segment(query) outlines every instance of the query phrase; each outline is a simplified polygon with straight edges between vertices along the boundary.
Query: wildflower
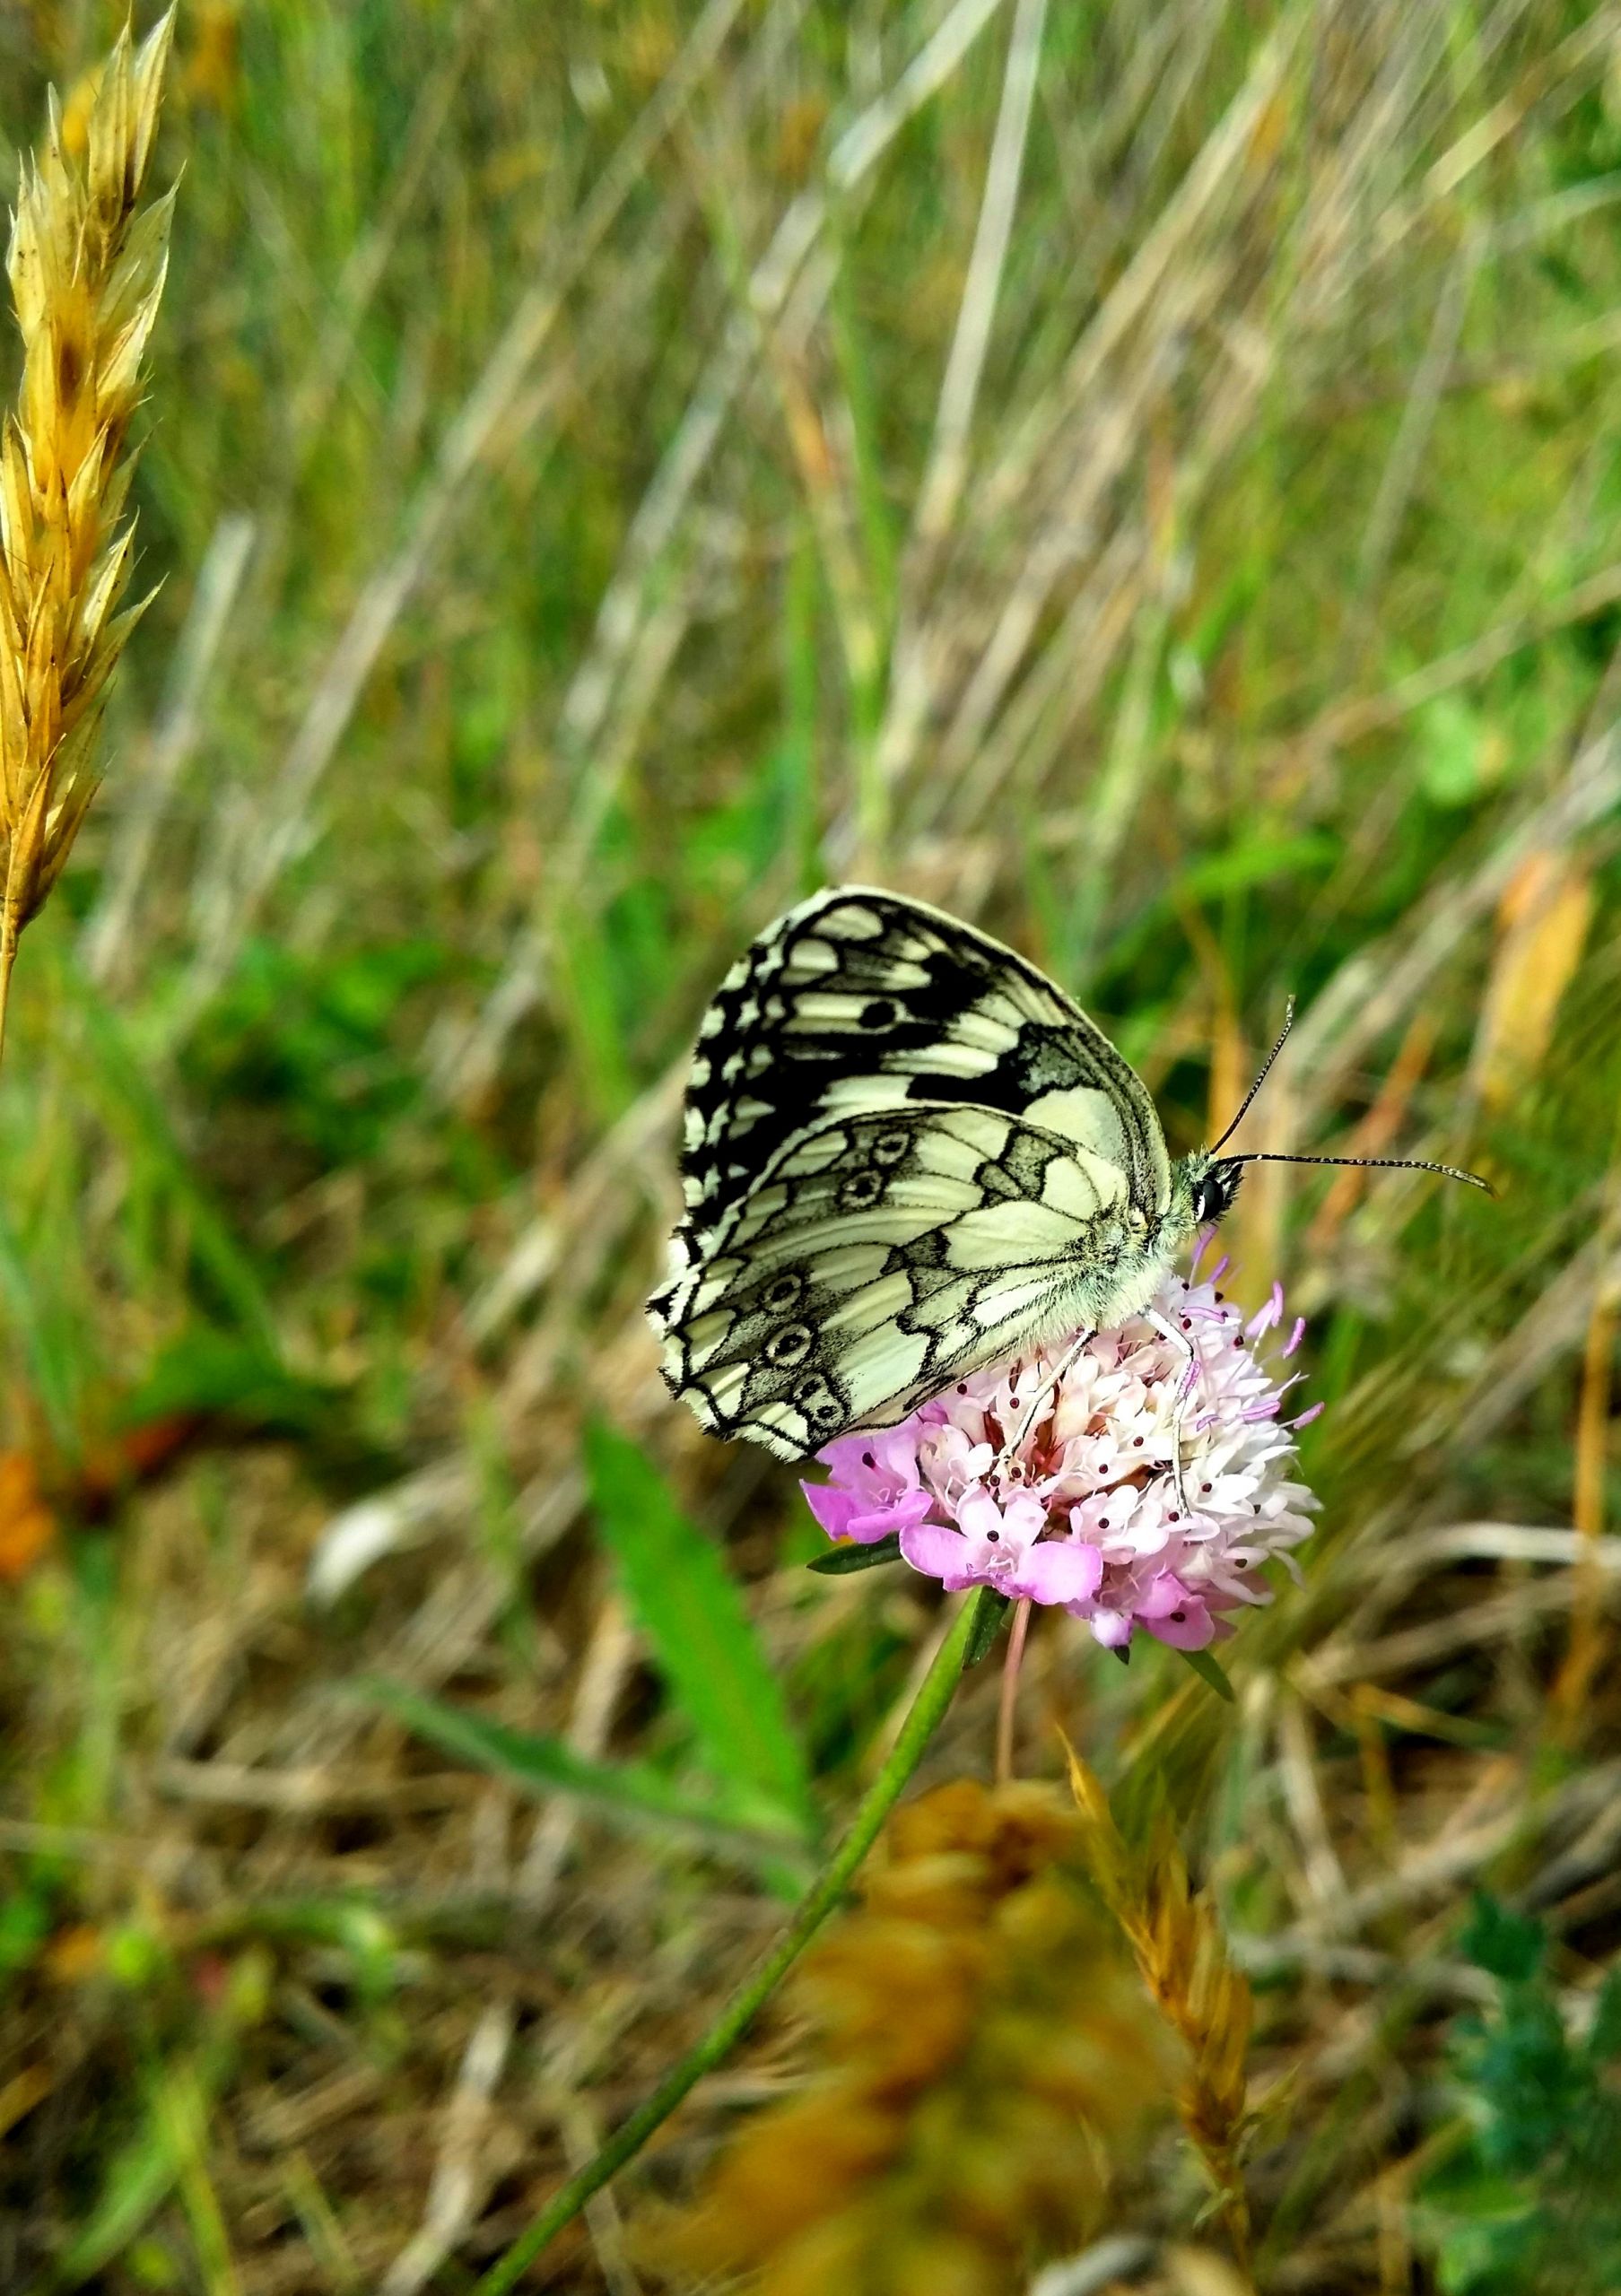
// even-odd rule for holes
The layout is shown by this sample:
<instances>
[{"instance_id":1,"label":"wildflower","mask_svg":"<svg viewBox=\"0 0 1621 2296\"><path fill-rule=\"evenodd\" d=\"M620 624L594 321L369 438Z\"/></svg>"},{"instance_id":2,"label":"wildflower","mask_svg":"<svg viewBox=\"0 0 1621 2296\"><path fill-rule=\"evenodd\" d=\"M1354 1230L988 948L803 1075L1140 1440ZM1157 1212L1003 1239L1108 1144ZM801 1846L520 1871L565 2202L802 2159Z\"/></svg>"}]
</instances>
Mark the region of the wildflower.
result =
<instances>
[{"instance_id":1,"label":"wildflower","mask_svg":"<svg viewBox=\"0 0 1621 2296\"><path fill-rule=\"evenodd\" d=\"M894 1535L904 1561L953 1591L987 1584L1006 1596L1067 1608L1107 1648L1125 1649L1138 1629L1172 1647L1196 1651L1232 1634L1232 1613L1272 1598L1260 1570L1308 1537L1315 1499L1293 1475L1295 1432L1320 1406L1284 1421L1283 1402L1300 1375L1287 1370L1304 1327L1298 1320L1281 1348L1282 1287L1248 1321L1217 1288L1228 1262L1192 1275L1166 1277L1147 1310L1118 1327L1059 1344L973 1376L888 1430L844 1437L818 1454L832 1480L803 1488L818 1522L833 1540L869 1542Z\"/></svg>"}]
</instances>

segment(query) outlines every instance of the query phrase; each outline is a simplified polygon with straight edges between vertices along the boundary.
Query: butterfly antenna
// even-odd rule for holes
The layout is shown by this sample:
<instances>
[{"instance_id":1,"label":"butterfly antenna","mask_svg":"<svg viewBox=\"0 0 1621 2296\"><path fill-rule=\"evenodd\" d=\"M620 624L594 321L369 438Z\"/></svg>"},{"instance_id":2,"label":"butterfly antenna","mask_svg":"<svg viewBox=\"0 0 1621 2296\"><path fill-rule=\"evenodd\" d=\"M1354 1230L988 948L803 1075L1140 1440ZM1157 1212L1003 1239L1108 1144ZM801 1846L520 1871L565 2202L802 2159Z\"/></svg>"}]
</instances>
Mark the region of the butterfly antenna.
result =
<instances>
[{"instance_id":1,"label":"butterfly antenna","mask_svg":"<svg viewBox=\"0 0 1621 2296\"><path fill-rule=\"evenodd\" d=\"M1277 1037L1236 1114L1209 1152L1213 1154L1218 1153L1227 1140L1233 1136L1259 1091L1280 1052L1292 1028L1294 1013L1294 999L1291 996L1287 1001L1284 1022Z\"/></svg>"},{"instance_id":2,"label":"butterfly antenna","mask_svg":"<svg viewBox=\"0 0 1621 2296\"><path fill-rule=\"evenodd\" d=\"M1415 1170L1427 1171L1470 1185L1495 1197L1497 1193L1489 1181L1470 1172L1442 1163L1420 1160L1272 1153L1261 1152L1242 1155L1229 1160L1233 1162L1271 1161L1360 1168Z\"/></svg>"}]
</instances>

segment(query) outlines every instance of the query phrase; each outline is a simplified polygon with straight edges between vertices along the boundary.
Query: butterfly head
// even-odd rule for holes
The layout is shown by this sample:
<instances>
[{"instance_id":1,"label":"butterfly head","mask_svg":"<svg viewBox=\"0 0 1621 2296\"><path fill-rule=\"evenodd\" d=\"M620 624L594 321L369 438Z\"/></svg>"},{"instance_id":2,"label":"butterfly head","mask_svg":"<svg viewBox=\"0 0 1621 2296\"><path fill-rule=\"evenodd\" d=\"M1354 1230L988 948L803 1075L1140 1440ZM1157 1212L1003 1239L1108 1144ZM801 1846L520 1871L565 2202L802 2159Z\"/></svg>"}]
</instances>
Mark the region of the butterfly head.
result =
<instances>
[{"instance_id":1,"label":"butterfly head","mask_svg":"<svg viewBox=\"0 0 1621 2296\"><path fill-rule=\"evenodd\" d=\"M1173 1175L1173 1200L1180 1197L1187 1205L1188 1225L1196 1230L1219 1221L1232 1207L1242 1178L1242 1161L1220 1156L1204 1149L1182 1157Z\"/></svg>"}]
</instances>

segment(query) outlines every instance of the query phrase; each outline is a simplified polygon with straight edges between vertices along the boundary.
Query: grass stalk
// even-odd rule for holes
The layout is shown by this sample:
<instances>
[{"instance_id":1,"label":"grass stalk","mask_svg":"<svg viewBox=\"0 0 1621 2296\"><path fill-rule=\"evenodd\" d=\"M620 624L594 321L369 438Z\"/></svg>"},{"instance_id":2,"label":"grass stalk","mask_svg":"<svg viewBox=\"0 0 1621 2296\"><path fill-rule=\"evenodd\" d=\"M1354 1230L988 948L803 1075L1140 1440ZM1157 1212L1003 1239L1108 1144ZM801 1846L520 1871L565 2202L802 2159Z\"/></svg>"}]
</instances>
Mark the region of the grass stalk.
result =
<instances>
[{"instance_id":1,"label":"grass stalk","mask_svg":"<svg viewBox=\"0 0 1621 2296\"><path fill-rule=\"evenodd\" d=\"M990 1590L978 1587L965 1599L920 1686L888 1757L867 1794L846 1836L812 1884L783 1935L748 1979L736 1990L707 2032L582 2169L563 2186L506 2255L476 2284L474 2296L503 2296L551 2241L641 2148L702 2078L726 2058L841 1898L866 1857L949 1707L983 1613L995 1597Z\"/></svg>"},{"instance_id":2,"label":"grass stalk","mask_svg":"<svg viewBox=\"0 0 1621 2296\"><path fill-rule=\"evenodd\" d=\"M18 940L59 877L97 786L96 739L113 669L145 602L118 613L133 561L133 520L120 524L131 472L126 434L143 387L142 361L164 285L172 194L142 202L172 32L172 11L136 48L126 26L102 67L87 109L61 113L52 95L43 150L23 170L6 264L24 352L20 397L0 442L0 1052Z\"/></svg>"},{"instance_id":3,"label":"grass stalk","mask_svg":"<svg viewBox=\"0 0 1621 2296\"><path fill-rule=\"evenodd\" d=\"M1572 1618L1566 1655L1549 1694L1550 1724L1555 1742L1569 1748L1580 1740L1589 1692L1603 1658L1606 1639L1603 1574L1597 1559L1604 1532L1613 1363L1617 1321L1617 1302L1613 1282L1602 1279L1594 1297L1587 1326L1579 1392L1575 1447L1574 1525L1582 1543L1582 1554L1575 1569Z\"/></svg>"},{"instance_id":4,"label":"grass stalk","mask_svg":"<svg viewBox=\"0 0 1621 2296\"><path fill-rule=\"evenodd\" d=\"M1184 1859L1167 1822L1162 1820L1145 1844L1133 1847L1122 1838L1100 1780L1068 1748L1070 1782L1085 1831L1094 1878L1127 1939L1147 1991L1186 2050L1189 2071L1177 2097L1177 2111L1213 2188L1214 2198L1246 2286L1252 2285L1252 2231L1242 2154L1249 2124L1246 2063L1254 2005L1247 1979L1230 1959L1216 1911L1205 1892L1192 1892Z\"/></svg>"},{"instance_id":5,"label":"grass stalk","mask_svg":"<svg viewBox=\"0 0 1621 2296\"><path fill-rule=\"evenodd\" d=\"M1032 1607L1030 1599L1021 1599L1015 1607L1005 1663L999 1698L996 1752L996 1781L999 1786L1010 1782L1014 1774L1017 1693Z\"/></svg>"}]
</instances>

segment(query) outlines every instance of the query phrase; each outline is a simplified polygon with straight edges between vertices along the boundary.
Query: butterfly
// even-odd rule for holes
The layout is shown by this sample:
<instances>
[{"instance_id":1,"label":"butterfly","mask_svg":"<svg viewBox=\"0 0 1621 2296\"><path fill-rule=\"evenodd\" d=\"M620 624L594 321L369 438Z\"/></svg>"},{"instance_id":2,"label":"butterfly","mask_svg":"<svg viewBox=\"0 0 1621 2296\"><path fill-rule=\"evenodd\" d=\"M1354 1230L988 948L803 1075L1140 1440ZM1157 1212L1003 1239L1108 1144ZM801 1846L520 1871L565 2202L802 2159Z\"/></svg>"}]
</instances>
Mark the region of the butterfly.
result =
<instances>
[{"instance_id":1,"label":"butterfly","mask_svg":"<svg viewBox=\"0 0 1621 2296\"><path fill-rule=\"evenodd\" d=\"M956 1381L1020 1350L1118 1324L1146 1309L1165 1272L1198 1231L1230 1209L1248 1161L1215 1146L1172 1159L1148 1090L1104 1033L1041 970L981 931L922 902L875 888L846 886L815 894L769 926L728 973L702 1018L685 1097L682 1157L685 1212L672 1239L669 1274L648 1303L668 1387L715 1435L751 1439L784 1458L799 1459L854 1429L891 1424ZM1242 1117L1283 1042L1282 1035L1238 1114Z\"/></svg>"}]
</instances>

